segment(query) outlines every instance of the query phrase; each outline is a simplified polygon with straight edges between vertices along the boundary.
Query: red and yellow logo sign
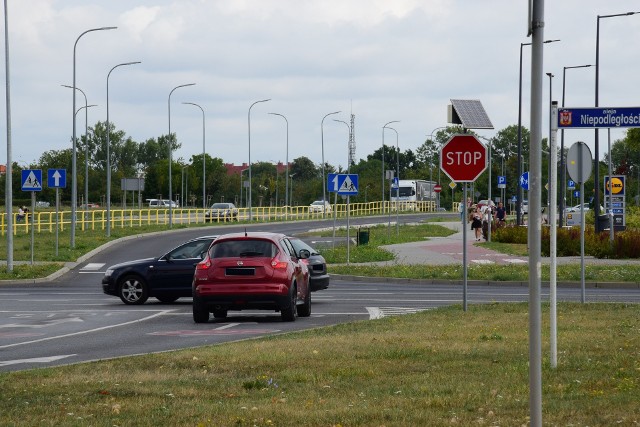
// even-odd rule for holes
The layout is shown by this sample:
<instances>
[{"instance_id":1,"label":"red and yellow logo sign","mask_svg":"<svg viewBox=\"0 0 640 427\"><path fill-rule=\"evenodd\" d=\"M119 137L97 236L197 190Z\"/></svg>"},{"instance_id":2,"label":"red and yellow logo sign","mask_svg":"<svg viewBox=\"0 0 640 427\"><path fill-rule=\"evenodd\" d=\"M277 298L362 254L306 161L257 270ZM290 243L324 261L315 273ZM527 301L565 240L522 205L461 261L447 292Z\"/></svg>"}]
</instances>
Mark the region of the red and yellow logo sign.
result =
<instances>
[{"instance_id":1,"label":"red and yellow logo sign","mask_svg":"<svg viewBox=\"0 0 640 427\"><path fill-rule=\"evenodd\" d=\"M572 123L572 113L571 111L563 110L565 111L560 111L560 125L563 126L570 126Z\"/></svg>"},{"instance_id":2,"label":"red and yellow logo sign","mask_svg":"<svg viewBox=\"0 0 640 427\"><path fill-rule=\"evenodd\" d=\"M612 177L611 179L607 180L606 185L606 191L611 194L619 194L623 193L624 189L624 181L617 177Z\"/></svg>"}]
</instances>

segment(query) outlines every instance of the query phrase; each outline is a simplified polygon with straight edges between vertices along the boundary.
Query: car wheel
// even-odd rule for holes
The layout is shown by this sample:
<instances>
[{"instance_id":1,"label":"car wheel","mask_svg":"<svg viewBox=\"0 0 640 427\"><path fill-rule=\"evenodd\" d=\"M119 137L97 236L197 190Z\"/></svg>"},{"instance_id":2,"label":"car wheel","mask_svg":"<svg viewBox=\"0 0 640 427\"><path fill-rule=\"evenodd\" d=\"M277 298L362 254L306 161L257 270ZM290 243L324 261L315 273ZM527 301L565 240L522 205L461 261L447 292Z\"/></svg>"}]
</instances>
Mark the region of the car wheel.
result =
<instances>
[{"instance_id":1,"label":"car wheel","mask_svg":"<svg viewBox=\"0 0 640 427\"><path fill-rule=\"evenodd\" d=\"M196 298L194 298L192 308L193 306L193 319L195 323L207 323L209 319L209 312L205 305L200 301Z\"/></svg>"},{"instance_id":2,"label":"car wheel","mask_svg":"<svg viewBox=\"0 0 640 427\"><path fill-rule=\"evenodd\" d=\"M165 303L172 303L176 301L179 297L175 296L156 296L156 297L160 302Z\"/></svg>"},{"instance_id":3,"label":"car wheel","mask_svg":"<svg viewBox=\"0 0 640 427\"><path fill-rule=\"evenodd\" d=\"M311 314L311 292L309 288L307 290L307 294L302 305L298 306L297 309L298 315L301 317L309 317Z\"/></svg>"},{"instance_id":4,"label":"car wheel","mask_svg":"<svg viewBox=\"0 0 640 427\"><path fill-rule=\"evenodd\" d=\"M213 314L214 318L218 319L222 319L227 318L228 313L227 310L219 309L221 310L214 310Z\"/></svg>"},{"instance_id":5,"label":"car wheel","mask_svg":"<svg viewBox=\"0 0 640 427\"><path fill-rule=\"evenodd\" d=\"M290 290L289 301L288 306L281 309L281 316L283 321L289 321L287 322L295 321L298 315L297 310L297 294L296 287L292 286Z\"/></svg>"},{"instance_id":6,"label":"car wheel","mask_svg":"<svg viewBox=\"0 0 640 427\"><path fill-rule=\"evenodd\" d=\"M138 276L132 275L123 277L118 287L118 295L123 302L128 305L139 305L144 303L148 298L148 288L146 282Z\"/></svg>"}]
</instances>

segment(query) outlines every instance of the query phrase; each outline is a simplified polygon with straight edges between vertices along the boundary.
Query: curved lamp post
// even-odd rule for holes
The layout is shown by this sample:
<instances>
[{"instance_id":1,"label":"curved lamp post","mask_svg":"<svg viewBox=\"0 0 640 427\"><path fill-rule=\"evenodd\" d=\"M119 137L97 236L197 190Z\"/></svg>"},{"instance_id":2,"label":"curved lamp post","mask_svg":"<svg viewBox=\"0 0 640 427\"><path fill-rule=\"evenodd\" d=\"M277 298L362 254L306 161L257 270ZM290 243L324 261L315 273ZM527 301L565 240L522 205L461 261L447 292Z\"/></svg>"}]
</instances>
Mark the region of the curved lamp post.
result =
<instances>
[{"instance_id":1,"label":"curved lamp post","mask_svg":"<svg viewBox=\"0 0 640 427\"><path fill-rule=\"evenodd\" d=\"M385 189L385 173L384 150L384 129L390 124L400 122L396 120L395 121L391 121L386 123L382 128L382 149L381 153L382 163L382 185L381 189L382 201L382 213L384 213Z\"/></svg>"},{"instance_id":2,"label":"curved lamp post","mask_svg":"<svg viewBox=\"0 0 640 427\"><path fill-rule=\"evenodd\" d=\"M256 101L250 105L248 112L248 152L249 162L248 166L249 172L249 186L248 197L249 221L253 220L252 219L252 188L251 190L252 182L251 155L251 135L250 118L251 110L254 105L258 103L267 102L272 99L265 99L263 100Z\"/></svg>"},{"instance_id":3,"label":"curved lamp post","mask_svg":"<svg viewBox=\"0 0 640 427\"><path fill-rule=\"evenodd\" d=\"M76 221L77 199L77 181L76 158L76 151L77 147L76 140L76 95L75 90L73 91L72 114L73 119L72 132L72 181L71 220L70 247L75 249L75 233ZM73 56L73 79L72 84L73 89L76 89L76 50L78 42L82 36L90 32L115 29L118 27L100 27L87 30L80 34L74 43Z\"/></svg>"},{"instance_id":4,"label":"curved lamp post","mask_svg":"<svg viewBox=\"0 0 640 427\"><path fill-rule=\"evenodd\" d=\"M288 122L287 118L283 115L278 113L268 113L268 114L282 117L286 123L286 168L285 177L289 175L289 160L288 156L289 138L289 129ZM285 179L285 205L287 208L285 212L285 219L287 219L288 205L289 207L288 198L288 179ZM276 207L277 205L277 196L276 198ZM276 173L277 171L277 165L276 167ZM277 185L276 188L277 190Z\"/></svg>"},{"instance_id":5,"label":"curved lamp post","mask_svg":"<svg viewBox=\"0 0 640 427\"><path fill-rule=\"evenodd\" d=\"M326 184L325 171L324 148L323 125L323 123L326 117L340 113L342 111L337 111L326 114L323 118L321 122L321 134L322 168L322 177L323 199L323 203L326 203ZM323 209L323 218L327 217L326 216L326 209Z\"/></svg>"},{"instance_id":6,"label":"curved lamp post","mask_svg":"<svg viewBox=\"0 0 640 427\"><path fill-rule=\"evenodd\" d=\"M205 114L203 108L199 105L195 103L189 102L183 102L183 104L197 106L202 112L202 136L203 158L203 184L202 182L203 188L202 192L203 200L203 209L206 209L206 176L205 155L206 151L205 150Z\"/></svg>"},{"instance_id":7,"label":"curved lamp post","mask_svg":"<svg viewBox=\"0 0 640 427\"><path fill-rule=\"evenodd\" d=\"M191 86L195 86L195 83L190 83L188 84L178 85L171 90L168 97L168 131L169 129L167 144L168 144L169 160L169 165L168 169L169 173L169 225L172 229L172 213L173 209L172 190L172 156L171 133L171 96L174 91L179 88Z\"/></svg>"},{"instance_id":8,"label":"curved lamp post","mask_svg":"<svg viewBox=\"0 0 640 427\"><path fill-rule=\"evenodd\" d=\"M396 177L399 183L399 144L398 140L399 138L397 130L391 127L386 128L392 130L396 133ZM399 184L398 186L396 200L396 231L397 237L399 234L399 211L398 207L399 195Z\"/></svg>"},{"instance_id":9,"label":"curved lamp post","mask_svg":"<svg viewBox=\"0 0 640 427\"><path fill-rule=\"evenodd\" d=\"M564 128L560 130L561 135L560 160L560 172L561 176L560 181L560 185L561 193L559 205L559 225L561 228L564 224L566 189L566 168L564 152ZM585 65L563 67L562 94L562 107L565 107L565 89L566 69L587 68L592 66L590 63Z\"/></svg>"},{"instance_id":10,"label":"curved lamp post","mask_svg":"<svg viewBox=\"0 0 640 427\"><path fill-rule=\"evenodd\" d=\"M594 203L595 225L595 231L600 232L600 223L598 220L600 213L600 203L599 160L599 130L597 127L595 130L594 146L595 144L594 157L595 166L594 169ZM599 43L600 23L600 19L619 17L628 16L636 14L638 12L628 12L624 13L607 15L597 15L596 48L595 73L595 107L599 107ZM609 158L611 157L609 152Z\"/></svg>"},{"instance_id":11,"label":"curved lamp post","mask_svg":"<svg viewBox=\"0 0 640 427\"><path fill-rule=\"evenodd\" d=\"M344 124L347 126L348 130L348 142L351 134L351 126L345 121L336 119L332 119L336 122L339 122ZM350 168L350 162L349 155L348 153L347 164L347 170L349 174Z\"/></svg>"},{"instance_id":12,"label":"curved lamp post","mask_svg":"<svg viewBox=\"0 0 640 427\"><path fill-rule=\"evenodd\" d=\"M85 193L84 191L85 197L85 204L88 203L88 184L89 180L88 169L88 141L85 141ZM60 85L64 87L77 90L84 95L85 103L85 138L88 139L88 117L87 108L88 104L86 95L84 91L79 88L68 85Z\"/></svg>"},{"instance_id":13,"label":"curved lamp post","mask_svg":"<svg viewBox=\"0 0 640 427\"><path fill-rule=\"evenodd\" d=\"M90 105L86 105L77 109L76 114L80 112L80 111L84 109L85 111L85 116L88 109L89 108L97 106L96 104L92 104ZM88 178L88 174L89 173L85 172L85 189L87 194L88 192L88 188L87 184ZM85 139L88 139L87 134L87 126L85 121ZM85 197L85 205L89 204L88 203L88 199L86 195ZM87 219L88 218L85 209L85 219ZM83 223L83 231L84 229L85 223ZM85 157L85 163L88 163L87 162ZM86 145L88 146L88 142ZM84 165L87 166L86 164ZM86 153L85 156L86 157Z\"/></svg>"},{"instance_id":14,"label":"curved lamp post","mask_svg":"<svg viewBox=\"0 0 640 427\"><path fill-rule=\"evenodd\" d=\"M139 61L134 62L120 63L111 68L107 76L107 82L106 86L107 90L106 105L107 116L106 125L106 164L107 180L106 203L106 235L110 237L111 227L110 207L111 187L111 179L110 144L110 131L111 125L109 119L109 78L112 72L118 67L132 65L142 63Z\"/></svg>"}]
</instances>

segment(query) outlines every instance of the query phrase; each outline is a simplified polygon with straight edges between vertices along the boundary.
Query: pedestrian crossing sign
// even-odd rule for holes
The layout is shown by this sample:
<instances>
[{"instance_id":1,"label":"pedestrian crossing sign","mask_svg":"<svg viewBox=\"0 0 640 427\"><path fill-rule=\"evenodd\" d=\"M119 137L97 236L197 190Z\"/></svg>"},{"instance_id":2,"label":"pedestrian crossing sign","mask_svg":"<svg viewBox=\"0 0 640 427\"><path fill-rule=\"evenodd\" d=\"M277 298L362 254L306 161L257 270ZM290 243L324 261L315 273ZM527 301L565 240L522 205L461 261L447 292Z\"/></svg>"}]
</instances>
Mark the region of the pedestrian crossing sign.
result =
<instances>
[{"instance_id":1,"label":"pedestrian crossing sign","mask_svg":"<svg viewBox=\"0 0 640 427\"><path fill-rule=\"evenodd\" d=\"M336 192L340 195L358 195L358 174L329 174L328 179L330 192Z\"/></svg>"},{"instance_id":2,"label":"pedestrian crossing sign","mask_svg":"<svg viewBox=\"0 0 640 427\"><path fill-rule=\"evenodd\" d=\"M42 191L42 170L37 169L35 170L27 170L21 170L21 175L22 191Z\"/></svg>"}]
</instances>

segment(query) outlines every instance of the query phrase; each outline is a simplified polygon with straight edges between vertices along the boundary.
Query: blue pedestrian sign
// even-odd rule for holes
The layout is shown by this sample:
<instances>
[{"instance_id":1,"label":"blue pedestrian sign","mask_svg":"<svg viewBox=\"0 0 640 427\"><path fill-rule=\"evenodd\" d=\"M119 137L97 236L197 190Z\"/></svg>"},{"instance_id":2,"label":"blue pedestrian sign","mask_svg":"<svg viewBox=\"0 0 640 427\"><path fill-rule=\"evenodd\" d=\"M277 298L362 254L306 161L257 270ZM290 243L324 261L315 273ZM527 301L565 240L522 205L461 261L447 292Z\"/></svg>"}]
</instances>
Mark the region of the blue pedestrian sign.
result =
<instances>
[{"instance_id":1,"label":"blue pedestrian sign","mask_svg":"<svg viewBox=\"0 0 640 427\"><path fill-rule=\"evenodd\" d=\"M522 188L523 189L528 191L529 187L529 172L524 172L520 178L520 185Z\"/></svg>"},{"instance_id":2,"label":"blue pedestrian sign","mask_svg":"<svg viewBox=\"0 0 640 427\"><path fill-rule=\"evenodd\" d=\"M398 177L394 177L392 183L392 189L397 189L399 186L399 182Z\"/></svg>"},{"instance_id":3,"label":"blue pedestrian sign","mask_svg":"<svg viewBox=\"0 0 640 427\"><path fill-rule=\"evenodd\" d=\"M53 188L66 188L66 169L48 169L47 182L48 180L48 187Z\"/></svg>"},{"instance_id":4,"label":"blue pedestrian sign","mask_svg":"<svg viewBox=\"0 0 640 427\"><path fill-rule=\"evenodd\" d=\"M574 191L573 195L577 198L580 197L580 191L576 191L578 190Z\"/></svg>"},{"instance_id":5,"label":"blue pedestrian sign","mask_svg":"<svg viewBox=\"0 0 640 427\"><path fill-rule=\"evenodd\" d=\"M42 191L42 170L37 169L35 170L27 170L21 170L21 187L22 191Z\"/></svg>"},{"instance_id":6,"label":"blue pedestrian sign","mask_svg":"<svg viewBox=\"0 0 640 427\"><path fill-rule=\"evenodd\" d=\"M340 195L358 195L358 174L328 174L328 187L330 192L336 192Z\"/></svg>"}]
</instances>

